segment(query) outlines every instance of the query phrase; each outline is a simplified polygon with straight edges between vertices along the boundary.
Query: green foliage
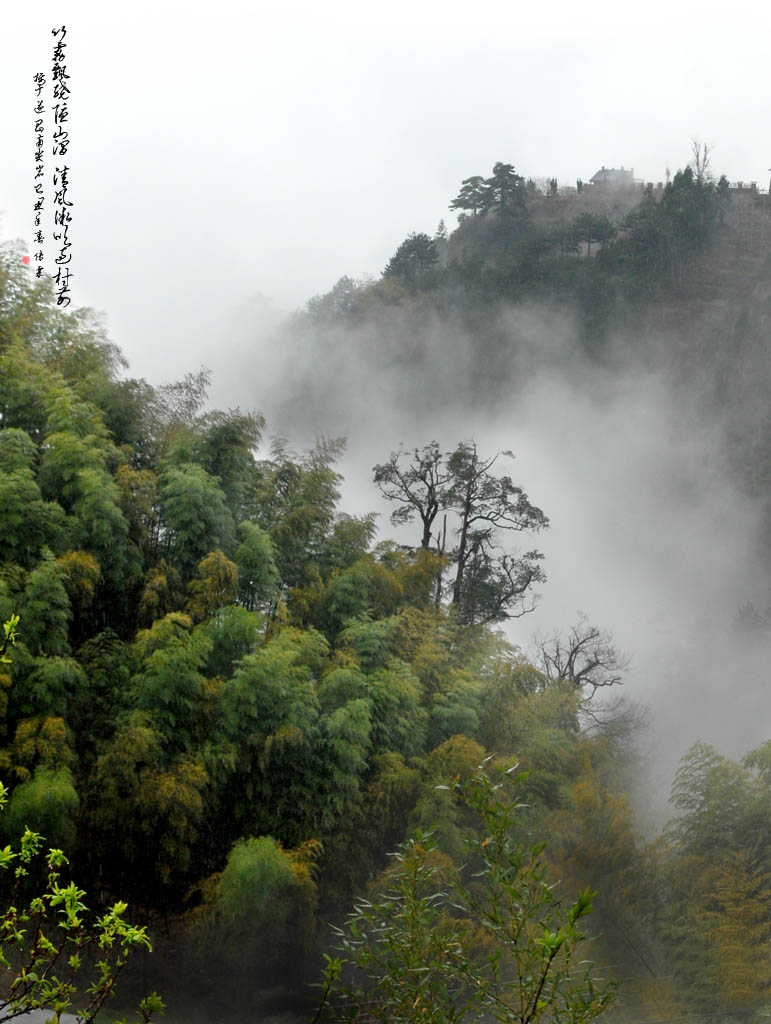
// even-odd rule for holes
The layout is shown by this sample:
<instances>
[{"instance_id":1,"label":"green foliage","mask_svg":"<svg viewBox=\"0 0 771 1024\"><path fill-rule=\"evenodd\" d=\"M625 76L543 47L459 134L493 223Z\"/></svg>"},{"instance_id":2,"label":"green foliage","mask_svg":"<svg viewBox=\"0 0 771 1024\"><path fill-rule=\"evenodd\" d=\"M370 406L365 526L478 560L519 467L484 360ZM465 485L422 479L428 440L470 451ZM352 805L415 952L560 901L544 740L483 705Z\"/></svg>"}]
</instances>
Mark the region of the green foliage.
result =
<instances>
[{"instance_id":1,"label":"green foliage","mask_svg":"<svg viewBox=\"0 0 771 1024\"><path fill-rule=\"evenodd\" d=\"M502 217L525 208L526 200L526 183L524 178L516 173L512 164L499 162L494 165L491 177L486 179L481 175L472 176L463 180L459 195L451 202L450 208L471 211L474 216L479 212L484 214L494 209Z\"/></svg>"},{"instance_id":2,"label":"green foliage","mask_svg":"<svg viewBox=\"0 0 771 1024\"><path fill-rule=\"evenodd\" d=\"M19 470L32 470L37 460L37 447L25 431L10 427L0 432L0 468L8 474Z\"/></svg>"},{"instance_id":3,"label":"green foliage","mask_svg":"<svg viewBox=\"0 0 771 1024\"><path fill-rule=\"evenodd\" d=\"M139 560L136 554L128 545L129 525L120 507L118 489L111 476L103 472L95 470L83 470L78 477L78 493L71 510L77 524L72 536L76 546L94 556L102 573L114 587L127 576L139 569Z\"/></svg>"},{"instance_id":4,"label":"green foliage","mask_svg":"<svg viewBox=\"0 0 771 1024\"><path fill-rule=\"evenodd\" d=\"M526 612L525 596L533 584L546 579L537 562L543 557L535 550L518 557L505 553L499 556L496 551L497 531L537 531L548 528L549 522L541 509L531 504L526 494L509 476L495 477L490 471L498 456L487 459L480 458L474 441L461 443L446 460L450 478L447 501L459 513L458 542L455 558L457 569L451 598L461 622L495 622ZM503 452L507 457L514 458L510 452Z\"/></svg>"},{"instance_id":5,"label":"green foliage","mask_svg":"<svg viewBox=\"0 0 771 1024\"><path fill-rule=\"evenodd\" d=\"M39 363L25 347L17 335L9 345L0 352L0 410L2 414L3 429L14 428L25 431L35 443L39 443L45 433L47 395L52 383L52 374Z\"/></svg>"},{"instance_id":6,"label":"green foliage","mask_svg":"<svg viewBox=\"0 0 771 1024\"><path fill-rule=\"evenodd\" d=\"M298 957L310 947L313 938L316 903L316 888L313 878L314 863L320 852L319 843L309 842L293 850L286 850L269 835L238 841L230 852L225 868L216 880L207 910L206 929L222 949L230 953L230 962L242 969L252 967L256 958L270 967L284 964L288 955Z\"/></svg>"},{"instance_id":7,"label":"green foliage","mask_svg":"<svg viewBox=\"0 0 771 1024\"><path fill-rule=\"evenodd\" d=\"M319 779L313 780L317 766L313 755L319 729L319 706L312 668L323 655L326 645L322 637L303 635L298 631L285 630L254 653L245 656L221 691L218 728L222 752L229 751L230 755L222 763L229 763L226 799L236 818L252 831L267 831L289 844L308 838L309 823L314 822L323 809L315 798Z\"/></svg>"},{"instance_id":8,"label":"green foliage","mask_svg":"<svg viewBox=\"0 0 771 1024\"><path fill-rule=\"evenodd\" d=\"M573 221L571 227L574 236L579 240L587 243L587 259L591 258L591 247L593 243L604 243L616 236L617 230L607 216L592 213L587 211L578 215Z\"/></svg>"},{"instance_id":9,"label":"green foliage","mask_svg":"<svg viewBox=\"0 0 771 1024\"><path fill-rule=\"evenodd\" d=\"M329 532L333 527L341 477L332 467L344 449L345 443L342 439L322 440L312 449L300 454L291 451L284 441L274 441L271 461L258 464L258 482L255 495L257 510L255 521L269 534L274 546L276 567L285 586L290 588L302 585L307 577L309 566L317 564L323 556Z\"/></svg>"},{"instance_id":10,"label":"green foliage","mask_svg":"<svg viewBox=\"0 0 771 1024\"><path fill-rule=\"evenodd\" d=\"M711 850L748 850L755 851L760 836L753 836L757 803L756 789L748 769L719 755L712 747L705 743L696 743L682 759L672 786L672 802L681 815L671 825L672 833L687 851L696 854Z\"/></svg>"},{"instance_id":11,"label":"green foliage","mask_svg":"<svg viewBox=\"0 0 771 1024\"><path fill-rule=\"evenodd\" d=\"M369 556L364 556L344 570L334 570L329 580L324 597L324 609L326 621L332 637L336 636L351 620L367 617L379 619L393 615L403 601L404 591L398 576Z\"/></svg>"},{"instance_id":12,"label":"green foliage","mask_svg":"<svg viewBox=\"0 0 771 1024\"><path fill-rule=\"evenodd\" d=\"M419 287L425 282L427 273L438 261L436 242L424 233L417 234L413 232L401 244L389 261L383 273L384 277L394 277L402 279L414 287Z\"/></svg>"},{"instance_id":13,"label":"green foliage","mask_svg":"<svg viewBox=\"0 0 771 1024\"><path fill-rule=\"evenodd\" d=\"M87 678L78 661L70 657L50 656L36 659L25 679L24 684L12 696L12 704L14 712L29 715L51 715L65 717L69 716L71 702L83 701L87 687Z\"/></svg>"},{"instance_id":14,"label":"green foliage","mask_svg":"<svg viewBox=\"0 0 771 1024\"><path fill-rule=\"evenodd\" d=\"M7 871L15 858L17 887L12 898L13 903L0 923L0 960L11 972L0 1010L6 1017L41 1009L52 1012L57 1020L65 1012L76 1012L79 1020L92 1022L114 991L116 981L134 950L151 948L145 929L130 925L125 919L126 904L117 903L90 927L84 923L86 908L81 898L86 894L72 883L61 884L60 868L68 862L60 850L53 849L47 854L48 873L46 886L40 895L17 907L18 884L29 871L34 860L40 857L42 840L38 834L27 831L22 838L19 854L14 854L8 846L0 855L0 867ZM157 994L153 993L140 1003L139 1019L147 1023L154 1013L163 1012L164 1006ZM88 947L96 947L99 956L88 977L85 963ZM51 973L58 963L58 973Z\"/></svg>"},{"instance_id":15,"label":"green foliage","mask_svg":"<svg viewBox=\"0 0 771 1024\"><path fill-rule=\"evenodd\" d=\"M150 469L135 469L127 465L120 465L116 471L115 476L119 505L129 525L129 538L142 552L146 559L153 556L158 545L157 528L157 500L158 478Z\"/></svg>"},{"instance_id":16,"label":"green foliage","mask_svg":"<svg viewBox=\"0 0 771 1024\"><path fill-rule=\"evenodd\" d=\"M17 630L19 619L19 615L13 615L7 620L3 622L3 630L2 645L0 648L0 664L8 664L12 661L8 655L8 649L16 642Z\"/></svg>"},{"instance_id":17,"label":"green foliage","mask_svg":"<svg viewBox=\"0 0 771 1024\"><path fill-rule=\"evenodd\" d=\"M101 574L100 565L92 555L83 551L68 551L57 560L65 572L65 585L72 607L84 613L92 603Z\"/></svg>"},{"instance_id":18,"label":"green foliage","mask_svg":"<svg viewBox=\"0 0 771 1024\"><path fill-rule=\"evenodd\" d=\"M376 515L372 513L362 516L353 516L343 513L338 513L330 531L323 541L318 559L319 568L325 575L335 569L343 570L348 568L361 558L367 555L369 547L376 533Z\"/></svg>"},{"instance_id":19,"label":"green foliage","mask_svg":"<svg viewBox=\"0 0 771 1024\"><path fill-rule=\"evenodd\" d=\"M635 901L649 920L654 939L663 946L666 963L665 973L697 1014L711 1012L717 1007L744 1020L751 1020L769 1004L771 977L764 959L756 954L766 939L771 918L771 869L767 840L771 799L765 766L768 756L767 744L750 753L741 764L730 761L705 743L696 743L683 758L673 785L672 800L680 815L666 827L663 838L650 850L649 880ZM628 863L627 876L634 871Z\"/></svg>"},{"instance_id":20,"label":"green foliage","mask_svg":"<svg viewBox=\"0 0 771 1024\"><path fill-rule=\"evenodd\" d=\"M452 787L466 808L477 814L481 828L467 837L468 869L457 869L439 853L431 834L420 834L399 848L388 876L388 890L371 901L359 900L343 934L343 950L355 969L354 982L331 997L334 1020L421 1021L437 1022L488 1019L526 1023L540 1020L591 1021L609 1006L614 991L582 957L586 937L581 922L591 911L592 893L585 889L567 909L547 879L542 844L523 841L517 827L517 808L509 788L509 773L501 768L492 779L480 768L467 783Z\"/></svg>"},{"instance_id":21,"label":"green foliage","mask_svg":"<svg viewBox=\"0 0 771 1024\"><path fill-rule=\"evenodd\" d=\"M272 935L286 923L289 906L285 896L292 883L291 865L278 844L269 835L258 839L242 840L231 850L226 867L218 880L215 893L217 909L226 926L226 931L237 927L241 942L252 928L258 933L266 930Z\"/></svg>"},{"instance_id":22,"label":"green foliage","mask_svg":"<svg viewBox=\"0 0 771 1024\"><path fill-rule=\"evenodd\" d=\"M400 753L406 758L417 755L424 749L427 713L421 706L421 693L419 681L406 663L393 657L383 666L375 668L367 677L368 689L373 708L372 735L374 749L379 752L387 750Z\"/></svg>"},{"instance_id":23,"label":"green foliage","mask_svg":"<svg viewBox=\"0 0 771 1024\"><path fill-rule=\"evenodd\" d=\"M719 189L714 182L696 176L690 166L676 173L658 202L650 191L646 192L641 203L628 215L624 223L625 232L614 245L606 246L601 254L604 266L622 271L624 291L635 297L648 297L665 289L680 289L685 282L689 268L697 258L707 250L718 231L725 208L726 188Z\"/></svg>"},{"instance_id":24,"label":"green foliage","mask_svg":"<svg viewBox=\"0 0 771 1024\"><path fill-rule=\"evenodd\" d=\"M330 291L324 295L316 295L306 303L304 313L306 317L320 323L333 323L341 319L355 308L354 297L357 283L349 276L345 275L338 280Z\"/></svg>"},{"instance_id":25,"label":"green foliage","mask_svg":"<svg viewBox=\"0 0 771 1024\"><path fill-rule=\"evenodd\" d=\"M424 832L430 832L439 851L457 864L462 863L466 853L464 839L473 821L469 813L454 797L451 786L467 783L483 759L486 752L477 742L463 735L459 734L450 737L435 748L423 759L423 783L421 795L416 802L410 818L410 835L417 829Z\"/></svg>"},{"instance_id":26,"label":"green foliage","mask_svg":"<svg viewBox=\"0 0 771 1024\"><path fill-rule=\"evenodd\" d=\"M488 195L484 177L480 175L475 175L463 180L459 194L450 204L450 209L458 209L464 211L470 211L475 217L479 211L486 211Z\"/></svg>"},{"instance_id":27,"label":"green foliage","mask_svg":"<svg viewBox=\"0 0 771 1024\"><path fill-rule=\"evenodd\" d=\"M76 840L75 817L79 804L79 799L71 772L66 767L52 768L39 765L31 779L18 785L13 792L3 822L3 832L14 841L19 841L30 823L45 831L50 840L66 851L72 851Z\"/></svg>"},{"instance_id":28,"label":"green foliage","mask_svg":"<svg viewBox=\"0 0 771 1024\"><path fill-rule=\"evenodd\" d=\"M68 862L61 848L53 848L43 854L43 836L27 827L26 820L47 821L52 835L68 847L75 841L71 817L79 801L68 769L39 767L33 778L15 789L3 825L4 833L19 837L17 850L7 844L0 852L0 872L12 878L9 902L0 919L0 962L6 973L0 1013L4 1020L39 1009L50 1011L57 1022L63 1013L74 1011L81 1022L91 1024L108 999L114 995L116 980L136 949L152 949L145 929L133 926L125 920L126 904L118 902L91 925L83 898L86 894L72 882L63 883L61 873ZM165 1010L162 1000L154 992L140 1003L139 1019L148 1024L153 1014ZM5 641L0 656L5 661L8 643L13 642L19 619L15 615L3 624ZM44 869L45 882L32 897L28 895L29 883ZM8 790L0 783L0 810L7 804ZM96 949L97 957L89 957L89 949Z\"/></svg>"},{"instance_id":29,"label":"green foliage","mask_svg":"<svg viewBox=\"0 0 771 1024\"><path fill-rule=\"evenodd\" d=\"M218 610L217 614L196 628L196 632L202 634L205 639L204 646L209 652L204 668L204 673L207 678L216 677L223 680L231 677L238 662L246 655L252 653L261 641L260 628L263 621L258 614L238 605L229 605Z\"/></svg>"},{"instance_id":30,"label":"green foliage","mask_svg":"<svg viewBox=\"0 0 771 1024\"><path fill-rule=\"evenodd\" d=\"M99 473L105 469L107 452L98 439L88 435L83 437L73 430L61 430L47 435L44 452L41 459L39 475L41 489L44 495L51 498L55 497L63 503L67 510L71 510L73 503L81 496L80 475L89 471Z\"/></svg>"},{"instance_id":31,"label":"green foliage","mask_svg":"<svg viewBox=\"0 0 771 1024\"><path fill-rule=\"evenodd\" d=\"M257 457L265 424L257 413L205 411L207 372L162 387L118 379L122 360L92 316L68 317L4 253L0 258L0 614L0 772L13 786L5 831L44 829L76 856L87 886L107 901L125 893L149 919L164 918L173 944L198 912L210 922L209 939L238 960L295 961L315 926L384 872L389 851L411 834L401 863L417 865L414 881L395 875L398 899L412 901L415 947L394 946L412 997L390 990L406 1018L467 1012L508 1019L509 1008L479 1002L481 991L514 985L518 960L502 917L485 901L486 881L505 905L507 885L519 886L518 908L543 908L544 928L522 924L522 969L528 986L556 948L552 968L559 973L571 921L553 914L541 882L598 886L599 939L632 975L648 972L674 1014L677 986L689 1007L751 1015L768 1000L768 975L757 962L770 922L769 745L734 764L706 746L690 751L675 781L677 818L658 843L645 848L617 781L630 771L617 734L601 723L581 729L590 692L618 679L606 636L588 626L545 642L534 667L487 628L527 609L543 575L538 551L514 552L512 535L546 527L546 518L495 459L482 457L473 441L396 452L374 471L397 526L417 522L413 547L375 539L375 517L340 511L339 439L297 453L281 440ZM304 328L362 326L397 367L418 366L438 319L474 336L469 380L457 382L457 398L486 399L507 386L524 348L504 309L541 298L577 313L579 338L597 360L621 308L643 317L642 297L675 297L717 253L727 192L701 175L681 171L670 186L617 205L586 188L580 197L544 195L501 162L490 176L467 179L453 207L469 214L449 239L408 239L380 282L342 281L298 318ZM507 759L514 751L529 775L518 782L519 807L502 861L503 842L469 848L484 812L469 802L468 779L486 752ZM719 345L726 381L753 365L736 344ZM531 1015L564 1020L574 1009L538 999ZM549 832L550 863L532 851L530 832ZM442 961L420 985L419 960L435 954ZM757 303L735 331L749 338L752 318L765 322ZM421 877L449 895L424 904ZM433 839L415 848L417 829L434 829Z\"/></svg>"},{"instance_id":32,"label":"green foliage","mask_svg":"<svg viewBox=\"0 0 771 1024\"><path fill-rule=\"evenodd\" d=\"M0 475L0 518L7 532L4 542L4 551L7 559L25 568L32 569L47 546L59 551L65 536L65 516L63 510L56 502L43 502L40 490L30 468L20 467Z\"/></svg>"},{"instance_id":33,"label":"green foliage","mask_svg":"<svg viewBox=\"0 0 771 1024\"><path fill-rule=\"evenodd\" d=\"M157 620L172 612L181 610L184 602L182 583L180 575L176 568L163 558L156 565L147 571L138 604L138 617L140 623L150 625Z\"/></svg>"},{"instance_id":34,"label":"green foliage","mask_svg":"<svg viewBox=\"0 0 771 1024\"><path fill-rule=\"evenodd\" d=\"M361 890L368 880L382 871L387 851L391 850L404 838L406 825L420 793L422 784L420 771L412 762L409 766L401 755L388 751L372 757L369 777L362 789L361 798L340 822L337 831L325 841L325 849L334 866L326 886L334 886L337 905L350 903L355 893Z\"/></svg>"},{"instance_id":35,"label":"green foliage","mask_svg":"<svg viewBox=\"0 0 771 1024\"><path fill-rule=\"evenodd\" d=\"M132 678L132 703L138 710L151 714L154 725L170 749L186 750L191 748L195 737L200 736L204 725L201 714L205 699L205 683L200 671L205 664L210 653L210 640L204 633L191 631L192 622L186 615L173 613L154 623L150 629L139 633L134 646L134 651L138 661L138 670Z\"/></svg>"},{"instance_id":36,"label":"green foliage","mask_svg":"<svg viewBox=\"0 0 771 1024\"><path fill-rule=\"evenodd\" d=\"M253 413L242 413L238 410L223 412L218 410L200 417L196 424L196 430L199 436L192 446L192 460L203 467L210 476L217 480L225 496L227 506L236 519L240 520L247 514L255 481L255 461L253 453L260 443L265 422L261 415Z\"/></svg>"},{"instance_id":37,"label":"green foliage","mask_svg":"<svg viewBox=\"0 0 771 1024\"><path fill-rule=\"evenodd\" d=\"M71 613L70 604L64 583L64 570L49 551L44 551L41 561L27 576L20 602L20 614L24 622L24 642L33 654L54 655L65 655L69 653L68 634L68 623Z\"/></svg>"},{"instance_id":38,"label":"green foliage","mask_svg":"<svg viewBox=\"0 0 771 1024\"><path fill-rule=\"evenodd\" d=\"M16 762L12 767L14 774L23 782L30 778L33 767L49 769L56 771L63 768L70 769L76 764L77 759L73 749L73 736L64 719L56 716L48 716L22 719L17 725L11 750L12 759ZM12 801L17 796L14 790Z\"/></svg>"},{"instance_id":39,"label":"green foliage","mask_svg":"<svg viewBox=\"0 0 771 1024\"><path fill-rule=\"evenodd\" d=\"M456 735L480 736L480 691L477 681L454 672L447 681L446 687L440 692L434 693L429 708L429 717L427 729L427 746L434 749L447 739Z\"/></svg>"},{"instance_id":40,"label":"green foliage","mask_svg":"<svg viewBox=\"0 0 771 1024\"><path fill-rule=\"evenodd\" d=\"M360 618L349 622L339 636L340 644L354 653L358 662L365 671L386 664L391 654L396 650L401 626L399 618L395 616L374 621L366 614Z\"/></svg>"},{"instance_id":41,"label":"green foliage","mask_svg":"<svg viewBox=\"0 0 771 1024\"><path fill-rule=\"evenodd\" d=\"M171 466L163 473L160 498L168 534L167 546L170 556L178 567L184 580L192 578L197 565L207 553L219 547L227 547L233 532L232 516L227 507L224 493L214 478L201 467L191 463L184 463L179 466Z\"/></svg>"},{"instance_id":42,"label":"green foliage","mask_svg":"<svg viewBox=\"0 0 771 1024\"><path fill-rule=\"evenodd\" d=\"M543 692L548 685L548 678L525 660L515 651L506 651L492 661L489 674L484 684L481 735L487 750L501 754L516 748L523 737L523 725L521 721L521 707L523 700L529 696Z\"/></svg>"},{"instance_id":43,"label":"green foliage","mask_svg":"<svg viewBox=\"0 0 771 1024\"><path fill-rule=\"evenodd\" d=\"M88 679L88 686L78 694L70 697L69 713L80 748L92 749L93 745L107 738L114 728L115 717L126 701L129 687L130 671L127 647L113 630L108 629L90 638L77 651L78 660Z\"/></svg>"},{"instance_id":44,"label":"green foliage","mask_svg":"<svg viewBox=\"0 0 771 1024\"><path fill-rule=\"evenodd\" d=\"M500 216L509 211L523 208L525 204L525 179L516 173L512 164L498 162L494 165L492 176L485 181L484 209L496 209Z\"/></svg>"},{"instance_id":45,"label":"green foliage","mask_svg":"<svg viewBox=\"0 0 771 1024\"><path fill-rule=\"evenodd\" d=\"M550 856L559 877L572 886L597 888L602 895L596 902L603 944L606 949L621 947L633 973L655 961L655 954L650 951L651 937L643 925L646 915L643 908L655 889L649 857L644 850L630 802L592 763L592 757L600 752L590 746L584 753L584 768L572 786L562 778L563 799L548 820L550 839ZM575 768L571 766L571 782L575 777Z\"/></svg>"},{"instance_id":46,"label":"green foliage","mask_svg":"<svg viewBox=\"0 0 771 1024\"><path fill-rule=\"evenodd\" d=\"M741 852L729 856L708 871L702 892L702 907L697 920L697 933L703 936L709 953L708 980L718 993L723 1005L729 1006L738 1014L754 1017L760 1008L766 1006L771 988L771 966L764 957L758 957L757 952L767 941L771 908L771 874L755 863L749 854Z\"/></svg>"},{"instance_id":47,"label":"green foliage","mask_svg":"<svg viewBox=\"0 0 771 1024\"><path fill-rule=\"evenodd\" d=\"M246 520L239 524L238 531L240 542L235 550L234 557L238 575L238 600L250 611L266 606L276 595L279 579L274 546L267 532L256 523Z\"/></svg>"},{"instance_id":48,"label":"green foliage","mask_svg":"<svg viewBox=\"0 0 771 1024\"><path fill-rule=\"evenodd\" d=\"M123 721L95 765L85 803L91 843L87 854L97 865L106 857L112 862L114 871L125 890L141 901L152 901L169 888L176 892L186 878L191 865L191 854L204 812L203 792L209 780L205 768L189 754L177 752L153 726L147 713L135 712ZM122 836L120 848L115 849L114 836L118 830Z\"/></svg>"},{"instance_id":49,"label":"green foliage","mask_svg":"<svg viewBox=\"0 0 771 1024\"><path fill-rule=\"evenodd\" d=\"M227 559L221 550L211 552L199 562L196 576L188 585L189 598L187 609L194 621L202 621L212 616L221 608L233 602L236 590L237 570L236 564Z\"/></svg>"}]
</instances>

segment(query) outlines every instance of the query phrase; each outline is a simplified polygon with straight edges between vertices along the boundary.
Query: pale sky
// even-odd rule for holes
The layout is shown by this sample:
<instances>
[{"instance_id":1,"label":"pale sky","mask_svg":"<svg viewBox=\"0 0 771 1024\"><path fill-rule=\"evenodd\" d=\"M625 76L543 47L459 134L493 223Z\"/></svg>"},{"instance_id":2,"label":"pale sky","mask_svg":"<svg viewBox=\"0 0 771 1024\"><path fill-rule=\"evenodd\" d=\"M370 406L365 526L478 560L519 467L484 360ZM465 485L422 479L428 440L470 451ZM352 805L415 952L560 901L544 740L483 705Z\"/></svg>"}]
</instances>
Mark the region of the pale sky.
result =
<instances>
[{"instance_id":1,"label":"pale sky","mask_svg":"<svg viewBox=\"0 0 771 1024\"><path fill-rule=\"evenodd\" d=\"M141 1L127 6L84 0L40 0L28 5L5 3L0 22L0 84L3 100L3 136L0 151L0 236L32 242L33 74L51 65L51 29L66 24L70 100L73 297L106 312L111 335L126 352L134 373L157 381L215 361L218 349L260 317L296 307L343 276L377 275L410 230L433 232L440 218L454 223L447 207L465 176L489 173L496 160L511 162L524 176L556 176L565 185L590 176L602 165L633 167L637 177L658 180L688 161L692 136L715 146L713 169L735 179L767 181L771 144L765 140L768 101L767 6L746 4L735 15L724 4L569 2L535 4L414 1L377 4L348 2L275 4L223 1L203 6Z\"/></svg>"}]
</instances>

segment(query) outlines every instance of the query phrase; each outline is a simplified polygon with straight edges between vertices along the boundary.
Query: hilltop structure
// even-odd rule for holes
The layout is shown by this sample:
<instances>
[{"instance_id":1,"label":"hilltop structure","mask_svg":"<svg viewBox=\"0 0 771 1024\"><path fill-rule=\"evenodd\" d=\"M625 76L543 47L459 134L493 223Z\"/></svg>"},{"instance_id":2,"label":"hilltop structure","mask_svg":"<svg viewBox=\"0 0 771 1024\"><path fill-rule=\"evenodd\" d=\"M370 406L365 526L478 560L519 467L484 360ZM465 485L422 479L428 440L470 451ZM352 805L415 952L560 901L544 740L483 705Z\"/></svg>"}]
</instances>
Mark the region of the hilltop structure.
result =
<instances>
[{"instance_id":1,"label":"hilltop structure","mask_svg":"<svg viewBox=\"0 0 771 1024\"><path fill-rule=\"evenodd\" d=\"M604 166L594 174L589 182L594 185L631 185L635 184L633 169L618 168L605 168Z\"/></svg>"}]
</instances>

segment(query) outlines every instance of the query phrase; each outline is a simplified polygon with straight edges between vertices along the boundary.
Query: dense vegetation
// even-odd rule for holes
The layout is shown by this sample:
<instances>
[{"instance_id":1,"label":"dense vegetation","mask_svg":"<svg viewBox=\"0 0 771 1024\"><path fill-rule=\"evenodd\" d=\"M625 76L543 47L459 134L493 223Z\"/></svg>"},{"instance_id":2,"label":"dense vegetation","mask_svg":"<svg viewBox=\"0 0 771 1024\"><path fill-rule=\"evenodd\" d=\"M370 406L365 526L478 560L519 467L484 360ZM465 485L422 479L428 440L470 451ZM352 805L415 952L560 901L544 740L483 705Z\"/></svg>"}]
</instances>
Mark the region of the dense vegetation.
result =
<instances>
[{"instance_id":1,"label":"dense vegetation","mask_svg":"<svg viewBox=\"0 0 771 1024\"><path fill-rule=\"evenodd\" d=\"M537 836L548 840L543 869L561 894L596 888L593 960L611 963L625 985L615 1014L645 1020L720 1011L746 1021L769 1002L771 971L764 954L771 925L771 743L734 764L702 744L685 757L672 791L679 816L653 844L642 839L623 788L634 770L633 717L618 706L602 711L597 699L620 677L624 662L607 635L584 621L528 659L492 629L526 610L533 585L545 579L538 551L516 554L507 530L528 535L548 526L547 516L503 470L505 453L480 452L472 441L429 442L415 453L373 452L376 484L396 504L394 524L415 523L413 546L376 539L375 517L347 515L340 507L339 439L296 452L283 439L264 444L265 421L259 413L207 409L205 372L163 387L123 376L125 362L88 311L57 311L45 282L31 282L15 251L6 247L0 266L0 619L21 617L13 662L0 670L0 774L11 794L0 827L10 842L34 827L69 855L81 883L106 905L120 897L158 932L162 960L181 944L188 962L206 962L186 980L195 997L207 997L212 975L244 971L295 989L317 972L318 949L330 945L326 921L340 921L356 897L384 879L390 850L431 828L437 868L462 866L479 821L447 786L470 778L483 759L520 761L522 805L513 828L524 849ZM540 196L506 164L496 164L491 179L468 179L454 205L468 213L451 238L412 235L399 247L380 281L360 286L344 278L330 294L309 303L294 329L382 323L396 308L418 325L434 311L473 327L492 381L507 356L494 310L524 296L569 302L582 310L585 347L598 353L622 302L640 309L701 276L726 214L727 190L690 170L679 172L659 196L651 188L619 220L586 207L567 220L548 212L558 190ZM220 986L216 999L226 1003L235 986Z\"/></svg>"},{"instance_id":2,"label":"dense vegetation","mask_svg":"<svg viewBox=\"0 0 771 1024\"><path fill-rule=\"evenodd\" d=\"M586 186L560 193L553 178L546 192L516 173L512 164L498 163L489 179L479 175L466 179L449 208L461 210L458 229L448 238L443 221L433 239L425 233L411 233L387 264L381 281L358 284L344 277L330 294L310 301L306 310L310 316L342 316L365 312L376 304L404 301L399 288L427 293L440 308L477 313L481 304L544 297L550 301L575 300L594 316L594 327L612 325L611 312L621 298L640 302L681 288L697 267L699 257L730 220L731 191L724 175L717 184L708 174L688 166L663 185ZM598 285L608 294L600 311L588 308L598 302Z\"/></svg>"}]
</instances>

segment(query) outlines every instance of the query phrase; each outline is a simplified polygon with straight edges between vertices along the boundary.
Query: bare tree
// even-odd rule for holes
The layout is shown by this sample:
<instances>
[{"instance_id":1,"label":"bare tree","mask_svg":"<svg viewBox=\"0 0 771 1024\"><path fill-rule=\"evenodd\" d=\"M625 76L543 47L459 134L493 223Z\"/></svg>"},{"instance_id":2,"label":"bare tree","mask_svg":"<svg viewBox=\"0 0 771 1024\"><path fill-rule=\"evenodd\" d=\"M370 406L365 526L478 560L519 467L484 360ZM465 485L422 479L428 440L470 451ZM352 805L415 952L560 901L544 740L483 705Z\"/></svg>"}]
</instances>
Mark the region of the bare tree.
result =
<instances>
[{"instance_id":1,"label":"bare tree","mask_svg":"<svg viewBox=\"0 0 771 1024\"><path fill-rule=\"evenodd\" d=\"M585 613L579 613L579 621L569 629L567 637L555 632L551 637L535 637L538 666L552 682L563 681L582 692L586 701L591 700L599 689L621 684L630 662L629 657L618 649L611 633L590 623Z\"/></svg>"},{"instance_id":2,"label":"bare tree","mask_svg":"<svg viewBox=\"0 0 771 1024\"><path fill-rule=\"evenodd\" d=\"M710 167L710 155L715 148L694 138L692 140L692 159L690 165L694 173L699 184L712 180L712 175Z\"/></svg>"}]
</instances>

